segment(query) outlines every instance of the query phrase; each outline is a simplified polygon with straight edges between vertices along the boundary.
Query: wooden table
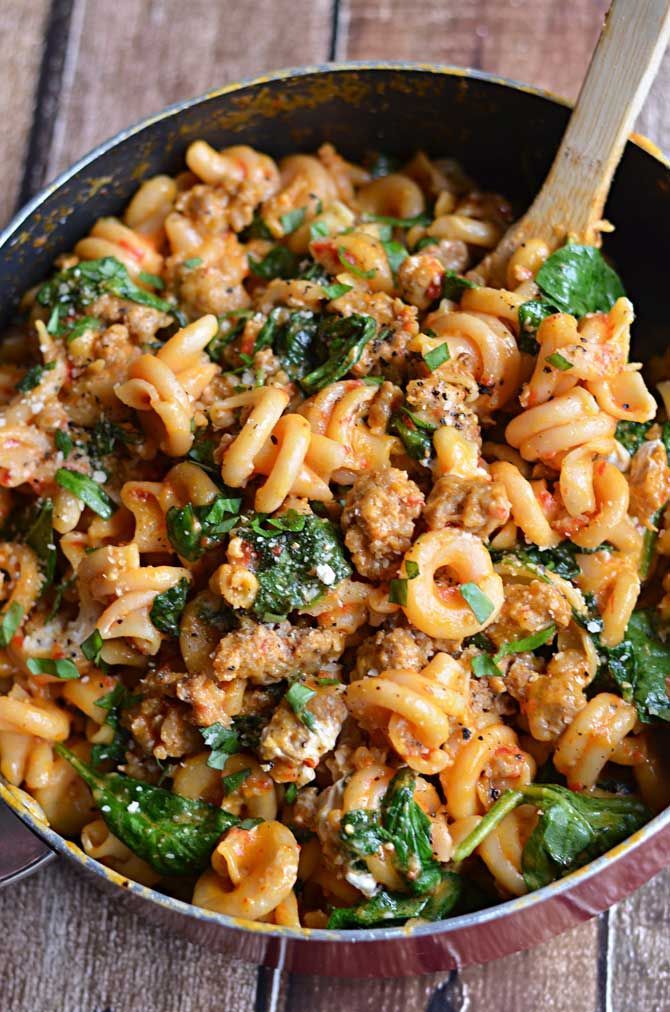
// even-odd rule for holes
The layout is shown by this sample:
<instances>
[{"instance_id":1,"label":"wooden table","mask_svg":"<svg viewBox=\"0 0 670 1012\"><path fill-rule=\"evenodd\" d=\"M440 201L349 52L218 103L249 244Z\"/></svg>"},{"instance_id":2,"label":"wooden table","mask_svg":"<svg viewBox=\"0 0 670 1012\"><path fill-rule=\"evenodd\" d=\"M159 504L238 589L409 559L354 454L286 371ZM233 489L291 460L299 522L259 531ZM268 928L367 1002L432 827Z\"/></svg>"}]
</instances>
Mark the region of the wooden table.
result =
<instances>
[{"instance_id":1,"label":"wooden table","mask_svg":"<svg viewBox=\"0 0 670 1012\"><path fill-rule=\"evenodd\" d=\"M0 222L39 187L102 139L166 104L268 69L336 59L385 58L443 62L482 68L575 97L608 3L603 0L318 0L0 0L0 117L3 133ZM40 874L0 894L0 1012L242 1012L335 1010L390 1012L480 1012L559 1010L576 1012L662 1012L670 1007L670 873L665 873L609 913L535 950L458 973L364 983L275 974L188 944L125 913L58 861ZM670 56L666 60L637 128L670 148L670 103L662 101L670 84Z\"/></svg>"}]
</instances>

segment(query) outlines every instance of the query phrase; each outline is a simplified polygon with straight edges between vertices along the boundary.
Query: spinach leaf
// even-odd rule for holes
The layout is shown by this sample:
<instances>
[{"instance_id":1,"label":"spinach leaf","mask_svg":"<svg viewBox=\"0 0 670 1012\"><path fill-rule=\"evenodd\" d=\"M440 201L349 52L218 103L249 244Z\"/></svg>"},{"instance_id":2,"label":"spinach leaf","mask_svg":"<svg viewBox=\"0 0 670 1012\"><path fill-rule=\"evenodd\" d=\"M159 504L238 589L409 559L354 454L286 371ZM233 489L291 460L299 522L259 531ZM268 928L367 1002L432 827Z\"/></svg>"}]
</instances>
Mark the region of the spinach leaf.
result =
<instances>
[{"instance_id":1,"label":"spinach leaf","mask_svg":"<svg viewBox=\"0 0 670 1012\"><path fill-rule=\"evenodd\" d=\"M568 243L550 256L537 273L535 281L550 304L579 318L591 312L607 312L625 292L618 275L609 267L599 250L594 247Z\"/></svg>"},{"instance_id":2,"label":"spinach leaf","mask_svg":"<svg viewBox=\"0 0 670 1012\"><path fill-rule=\"evenodd\" d=\"M108 712L104 723L114 729L114 736L111 742L94 744L91 751L91 762L94 767L99 767L102 763L110 762L116 765L124 761L127 747L130 741L130 734L120 723L121 712L138 701L139 697L131 694L123 684L119 681L111 691L96 700L96 705Z\"/></svg>"},{"instance_id":3,"label":"spinach leaf","mask_svg":"<svg viewBox=\"0 0 670 1012\"><path fill-rule=\"evenodd\" d=\"M318 350L321 364L301 379L301 385L308 394L314 393L331 383L335 382L350 372L360 359L367 344L375 337L377 330L377 323L372 317L355 313L348 317L341 318L323 317L319 327L318 340Z\"/></svg>"},{"instance_id":4,"label":"spinach leaf","mask_svg":"<svg viewBox=\"0 0 670 1012\"><path fill-rule=\"evenodd\" d=\"M240 821L228 812L199 800L182 797L167 790L118 773L99 773L64 746L58 743L55 750L69 762L89 787L104 820L110 829L125 845L162 875L192 875L206 868L213 850L221 835Z\"/></svg>"},{"instance_id":5,"label":"spinach leaf","mask_svg":"<svg viewBox=\"0 0 670 1012\"><path fill-rule=\"evenodd\" d=\"M659 638L655 629L653 612L649 610L638 610L633 612L628 624L623 642L618 647L610 648L606 655L609 671L626 699L635 703L641 721L650 722L655 718L670 722L670 697L668 693L668 680L670 676L670 645Z\"/></svg>"},{"instance_id":6,"label":"spinach leaf","mask_svg":"<svg viewBox=\"0 0 670 1012\"><path fill-rule=\"evenodd\" d=\"M216 464L214 457L214 452L220 443L209 435L207 429L201 428L196 431L194 441L190 449L187 454L187 459L192 461L197 464L204 470L220 479L220 471Z\"/></svg>"},{"instance_id":7,"label":"spinach leaf","mask_svg":"<svg viewBox=\"0 0 670 1012\"><path fill-rule=\"evenodd\" d=\"M44 576L42 592L53 582L56 567L57 551L55 543L52 523L53 513L53 503L51 499L46 499L31 509L24 538L25 542L35 553L41 562Z\"/></svg>"},{"instance_id":8,"label":"spinach leaf","mask_svg":"<svg viewBox=\"0 0 670 1012\"><path fill-rule=\"evenodd\" d=\"M616 426L615 437L632 456L646 441L646 436L651 427L655 424L653 420L644 423L628 421L619 421Z\"/></svg>"},{"instance_id":9,"label":"spinach leaf","mask_svg":"<svg viewBox=\"0 0 670 1012\"><path fill-rule=\"evenodd\" d=\"M182 558L192 562L196 561L209 549L219 544L237 522L242 499L225 496L217 496L211 503L199 506L188 503L183 507L171 507L166 513L166 526L169 539L174 549Z\"/></svg>"},{"instance_id":10,"label":"spinach leaf","mask_svg":"<svg viewBox=\"0 0 670 1012\"><path fill-rule=\"evenodd\" d=\"M389 426L389 431L399 436L409 456L423 464L427 464L432 455L433 447L433 433L437 430L438 426L423 419L403 405L397 412L392 415Z\"/></svg>"},{"instance_id":11,"label":"spinach leaf","mask_svg":"<svg viewBox=\"0 0 670 1012\"><path fill-rule=\"evenodd\" d=\"M271 616L274 621L297 608L305 607L351 574L352 570L345 556L339 533L330 521L313 515L303 516L290 511L281 517L271 518L272 528L264 529L265 516L261 514L250 515L236 532L252 549L252 565L259 583L259 591L252 607L258 617ZM276 527L277 522L294 525L296 519L301 525L299 530Z\"/></svg>"},{"instance_id":12,"label":"spinach leaf","mask_svg":"<svg viewBox=\"0 0 670 1012\"><path fill-rule=\"evenodd\" d=\"M518 316L520 330L518 345L520 350L533 355L537 355L539 351L539 345L536 339L536 332L543 319L557 311L555 307L544 301L538 300L530 300L519 307Z\"/></svg>"},{"instance_id":13,"label":"spinach leaf","mask_svg":"<svg viewBox=\"0 0 670 1012\"><path fill-rule=\"evenodd\" d=\"M578 554L587 554L588 550L583 549L569 541L564 541L552 548L543 549L529 545L509 550L491 550L490 554L494 563L514 557L524 564L531 564L541 566L567 579L576 579L580 574L580 569L574 557Z\"/></svg>"},{"instance_id":14,"label":"spinach leaf","mask_svg":"<svg viewBox=\"0 0 670 1012\"><path fill-rule=\"evenodd\" d=\"M390 836L381 824L379 813L375 810L361 809L347 811L342 817L340 835L347 848L360 857L377 853L382 845L390 840Z\"/></svg>"},{"instance_id":15,"label":"spinach leaf","mask_svg":"<svg viewBox=\"0 0 670 1012\"><path fill-rule=\"evenodd\" d=\"M150 612L150 618L153 625L162 632L174 637L179 637L179 621L185 606L189 588L189 579L183 578L175 586L155 596Z\"/></svg>"},{"instance_id":16,"label":"spinach leaf","mask_svg":"<svg viewBox=\"0 0 670 1012\"><path fill-rule=\"evenodd\" d=\"M295 277L298 269L298 258L285 246L277 245L271 249L261 261L256 260L253 256L248 255L249 267L253 274L264 279L282 278L287 279Z\"/></svg>"},{"instance_id":17,"label":"spinach leaf","mask_svg":"<svg viewBox=\"0 0 670 1012\"><path fill-rule=\"evenodd\" d=\"M72 312L84 309L102 295L108 293L155 309L176 317L178 313L174 305L139 287L132 281L125 266L114 257L105 257L97 260L83 261L75 266L57 273L38 290L36 298L39 304L46 306L59 306Z\"/></svg>"},{"instance_id":18,"label":"spinach leaf","mask_svg":"<svg viewBox=\"0 0 670 1012\"><path fill-rule=\"evenodd\" d=\"M274 352L279 358L284 369L292 380L300 379L315 365L313 347L319 328L319 320L316 314L308 310L299 310L289 314L284 323L275 325L271 341ZM256 348L260 344L257 338Z\"/></svg>"},{"instance_id":19,"label":"spinach leaf","mask_svg":"<svg viewBox=\"0 0 670 1012\"><path fill-rule=\"evenodd\" d=\"M430 833L430 820L414 799L415 777L409 769L401 769L391 782L382 802L382 823L394 845L394 862L406 879L408 886L413 893L422 894L435 889L441 878L440 866L433 857Z\"/></svg>"},{"instance_id":20,"label":"spinach leaf","mask_svg":"<svg viewBox=\"0 0 670 1012\"><path fill-rule=\"evenodd\" d=\"M116 509L116 504L107 494L100 484L88 476L68 468L59 468L56 472L55 478L58 485L71 492L87 506L104 519L109 519L114 513Z\"/></svg>"},{"instance_id":21,"label":"spinach leaf","mask_svg":"<svg viewBox=\"0 0 670 1012\"><path fill-rule=\"evenodd\" d=\"M141 439L139 433L123 427L102 416L95 424L89 436L87 447L88 454L92 459L97 460L109 455L114 451L118 444L123 445L138 443Z\"/></svg>"},{"instance_id":22,"label":"spinach leaf","mask_svg":"<svg viewBox=\"0 0 670 1012\"><path fill-rule=\"evenodd\" d=\"M522 870L528 889L537 889L578 868L621 842L642 826L652 815L636 797L599 797L575 792L557 784L531 784L516 790L507 791L492 807L477 826L456 848L453 858L457 864L470 855L507 814L520 804L531 803L539 809L539 820L524 848L522 859Z\"/></svg>"},{"instance_id":23,"label":"spinach leaf","mask_svg":"<svg viewBox=\"0 0 670 1012\"><path fill-rule=\"evenodd\" d=\"M433 921L443 919L450 914L461 897L463 885L461 877L453 872L443 872L439 883L432 893L421 896L410 896L381 889L375 896L355 907L332 909L328 923L328 928L347 929L373 927L385 924L401 924L411 918L419 917Z\"/></svg>"}]
</instances>

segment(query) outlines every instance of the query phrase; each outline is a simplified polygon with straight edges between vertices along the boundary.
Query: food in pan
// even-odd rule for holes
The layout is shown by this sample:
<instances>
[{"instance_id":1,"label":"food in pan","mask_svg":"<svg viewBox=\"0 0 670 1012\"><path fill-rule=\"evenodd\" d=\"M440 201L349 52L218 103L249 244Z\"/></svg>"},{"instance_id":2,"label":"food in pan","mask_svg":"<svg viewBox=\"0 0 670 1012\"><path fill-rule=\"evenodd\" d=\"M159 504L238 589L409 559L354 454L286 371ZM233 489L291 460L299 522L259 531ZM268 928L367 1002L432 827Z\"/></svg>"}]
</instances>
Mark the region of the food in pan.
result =
<instances>
[{"instance_id":1,"label":"food in pan","mask_svg":"<svg viewBox=\"0 0 670 1012\"><path fill-rule=\"evenodd\" d=\"M52 826L115 871L218 912L288 926L355 928L442 918L546 886L627 838L670 800L662 758L670 712L670 532L663 515L670 496L670 388L660 361L654 364L658 404L628 353L634 311L618 276L597 249L570 242L552 253L539 237L518 249L508 265L506 289L488 288L476 268L512 218L504 198L477 189L455 162L419 154L398 165L381 155L354 166L325 143L316 155L292 154L279 162L244 145L217 151L200 140L186 151L187 172L145 181L120 218L100 218L44 283L27 294L2 346L0 433L1 591L0 650L0 772L39 802Z\"/></svg>"}]
</instances>

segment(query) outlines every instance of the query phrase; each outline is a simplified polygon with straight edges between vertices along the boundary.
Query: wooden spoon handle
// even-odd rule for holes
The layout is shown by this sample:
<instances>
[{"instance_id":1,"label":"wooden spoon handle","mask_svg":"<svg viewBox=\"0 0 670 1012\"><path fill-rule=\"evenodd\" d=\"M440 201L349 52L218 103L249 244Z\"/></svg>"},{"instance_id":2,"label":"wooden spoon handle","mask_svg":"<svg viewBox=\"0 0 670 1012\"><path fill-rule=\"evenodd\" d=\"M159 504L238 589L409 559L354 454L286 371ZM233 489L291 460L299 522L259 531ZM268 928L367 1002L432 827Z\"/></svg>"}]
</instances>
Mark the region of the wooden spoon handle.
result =
<instances>
[{"instance_id":1,"label":"wooden spoon handle","mask_svg":"<svg viewBox=\"0 0 670 1012\"><path fill-rule=\"evenodd\" d=\"M485 271L490 280L500 282L501 268L521 242L534 236L542 237L553 250L570 234L586 244L599 245L598 229L613 176L635 119L655 76L670 33L670 0L614 0L608 14L573 113L550 171L538 195L522 219L510 228L495 251L486 258Z\"/></svg>"}]
</instances>

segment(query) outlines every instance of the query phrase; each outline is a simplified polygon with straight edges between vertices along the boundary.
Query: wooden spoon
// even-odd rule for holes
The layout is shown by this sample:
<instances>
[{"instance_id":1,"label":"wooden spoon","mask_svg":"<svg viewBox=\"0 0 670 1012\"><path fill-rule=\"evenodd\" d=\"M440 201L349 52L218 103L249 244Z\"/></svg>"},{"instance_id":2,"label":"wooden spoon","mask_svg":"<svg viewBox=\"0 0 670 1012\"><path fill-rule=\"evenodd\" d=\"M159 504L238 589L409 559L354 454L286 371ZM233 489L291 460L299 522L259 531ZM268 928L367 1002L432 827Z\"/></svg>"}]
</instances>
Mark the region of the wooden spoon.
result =
<instances>
[{"instance_id":1,"label":"wooden spoon","mask_svg":"<svg viewBox=\"0 0 670 1012\"><path fill-rule=\"evenodd\" d=\"M513 252L525 241L534 237L543 238L552 251L563 244L568 235L587 245L599 245L604 207L612 179L635 119L655 76L670 33L670 0L614 0L607 16L575 107L549 173L540 191L525 215L509 228L497 246L470 274L476 279L499 287L504 285L506 265Z\"/></svg>"}]
</instances>

